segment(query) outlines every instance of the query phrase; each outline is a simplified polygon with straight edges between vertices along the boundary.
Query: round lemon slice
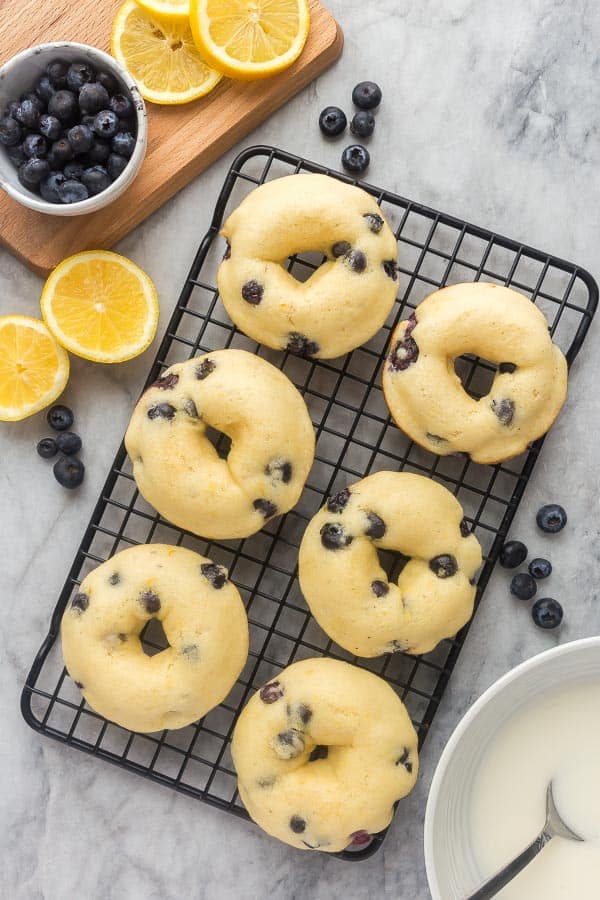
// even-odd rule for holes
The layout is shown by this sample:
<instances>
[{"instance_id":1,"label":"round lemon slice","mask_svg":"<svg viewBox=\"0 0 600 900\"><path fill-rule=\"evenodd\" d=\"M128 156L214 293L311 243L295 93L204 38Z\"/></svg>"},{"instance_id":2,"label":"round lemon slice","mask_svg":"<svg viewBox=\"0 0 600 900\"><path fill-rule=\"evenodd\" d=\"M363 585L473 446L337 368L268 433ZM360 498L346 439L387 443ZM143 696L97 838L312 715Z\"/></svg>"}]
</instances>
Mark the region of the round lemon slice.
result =
<instances>
[{"instance_id":1,"label":"round lemon slice","mask_svg":"<svg viewBox=\"0 0 600 900\"><path fill-rule=\"evenodd\" d=\"M49 330L59 343L76 355L92 361L107 363L121 362L139 355L149 346L156 332L159 310L157 295L153 282L136 264L124 257L110 251L86 251L67 258L56 267L45 283L41 298L41 311Z\"/></svg>"},{"instance_id":2,"label":"round lemon slice","mask_svg":"<svg viewBox=\"0 0 600 900\"><path fill-rule=\"evenodd\" d=\"M249 80L269 77L286 69L298 58L307 40L310 24L310 14L307 0L190 0L190 22L195 42L200 52L210 65L224 74L240 80Z\"/></svg>"},{"instance_id":3,"label":"round lemon slice","mask_svg":"<svg viewBox=\"0 0 600 900\"><path fill-rule=\"evenodd\" d=\"M221 79L221 74L210 67L203 58L195 45L188 21L167 20L138 6L135 0L127 0L116 13L111 38L111 53L130 73L136 81L141 94L147 100L156 104L169 105L183 104L197 99L209 93Z\"/></svg>"},{"instance_id":4,"label":"round lemon slice","mask_svg":"<svg viewBox=\"0 0 600 900\"><path fill-rule=\"evenodd\" d=\"M17 421L30 416L54 402L63 391L69 376L69 355L57 343L42 320L20 315L0 316L0 421Z\"/></svg>"},{"instance_id":5,"label":"round lemon slice","mask_svg":"<svg viewBox=\"0 0 600 900\"><path fill-rule=\"evenodd\" d=\"M189 0L136 0L139 6L146 10L149 14L160 17L168 21L188 23L189 17Z\"/></svg>"}]
</instances>

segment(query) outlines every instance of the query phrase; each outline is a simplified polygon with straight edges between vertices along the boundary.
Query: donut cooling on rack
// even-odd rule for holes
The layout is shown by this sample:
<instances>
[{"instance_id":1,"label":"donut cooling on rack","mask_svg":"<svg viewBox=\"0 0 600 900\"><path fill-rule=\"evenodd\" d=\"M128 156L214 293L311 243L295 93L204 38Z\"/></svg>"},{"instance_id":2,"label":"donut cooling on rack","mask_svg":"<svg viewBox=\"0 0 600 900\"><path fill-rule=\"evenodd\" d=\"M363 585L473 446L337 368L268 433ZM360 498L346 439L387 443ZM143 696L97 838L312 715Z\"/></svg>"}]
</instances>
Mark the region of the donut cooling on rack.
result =
<instances>
[{"instance_id":1,"label":"donut cooling on rack","mask_svg":"<svg viewBox=\"0 0 600 900\"><path fill-rule=\"evenodd\" d=\"M313 428L304 400L287 377L270 363L244 350L221 350L171 366L143 395L135 408L124 440L133 464L133 474L141 494L160 514L179 527L207 538L224 539L246 537L260 530L268 519L288 511L298 500L313 461L315 442ZM227 459L222 459L207 433L208 426L232 440Z\"/></svg>"},{"instance_id":2,"label":"donut cooling on rack","mask_svg":"<svg viewBox=\"0 0 600 900\"><path fill-rule=\"evenodd\" d=\"M416 442L436 454L466 453L477 463L491 464L519 455L533 441L545 434L553 424L566 398L567 384L567 364L561 350L552 342L544 315L530 300L516 291L495 284L478 282L454 285L435 292L421 302L412 316L399 324L393 335L383 373L383 388L389 409L398 426ZM466 352L497 363L497 371L488 394L477 401L468 395L454 369L454 360Z\"/></svg>"},{"instance_id":3,"label":"donut cooling on rack","mask_svg":"<svg viewBox=\"0 0 600 900\"><path fill-rule=\"evenodd\" d=\"M383 830L391 822L395 803L409 793L416 781L418 769L417 736L403 703L388 684L372 673L331 658L302 660L289 666L251 698L236 724L232 744L232 755L238 778L239 794L250 816L267 833L299 849L337 852L352 844L368 843L370 835Z\"/></svg>"},{"instance_id":4,"label":"donut cooling on rack","mask_svg":"<svg viewBox=\"0 0 600 900\"><path fill-rule=\"evenodd\" d=\"M253 339L274 349L287 350L306 357L329 358L340 356L369 340L383 325L393 305L397 291L397 242L375 200L363 190L324 175L304 174L289 176L268 182L251 192L225 222L222 232L229 244L218 272L218 285L222 301L233 322ZM309 251L319 251L326 259L304 284L296 280L285 266L288 256Z\"/></svg>"},{"instance_id":5,"label":"donut cooling on rack","mask_svg":"<svg viewBox=\"0 0 600 900\"><path fill-rule=\"evenodd\" d=\"M131 731L150 732L183 727L203 716L222 701L232 688L246 661L248 652L248 624L245 609L237 589L228 579L226 569L186 548L152 544L132 547L115 555L86 576L64 612L61 627L62 646L65 665L70 676L81 690L86 701L97 713ZM152 617L161 621L169 647L151 657L145 653L138 635Z\"/></svg>"},{"instance_id":6,"label":"donut cooling on rack","mask_svg":"<svg viewBox=\"0 0 600 900\"><path fill-rule=\"evenodd\" d=\"M474 577L482 558L479 542L470 531L459 502L445 487L425 477L410 473L379 472L365 478L329 498L326 504L311 520L302 539L299 556L299 577L301 589L314 617L329 637L346 650L358 656L371 657L400 650L413 654L427 653L444 638L454 636L472 615L475 595ZM395 583L389 580L377 557L379 549L399 552L409 558Z\"/></svg>"}]
</instances>

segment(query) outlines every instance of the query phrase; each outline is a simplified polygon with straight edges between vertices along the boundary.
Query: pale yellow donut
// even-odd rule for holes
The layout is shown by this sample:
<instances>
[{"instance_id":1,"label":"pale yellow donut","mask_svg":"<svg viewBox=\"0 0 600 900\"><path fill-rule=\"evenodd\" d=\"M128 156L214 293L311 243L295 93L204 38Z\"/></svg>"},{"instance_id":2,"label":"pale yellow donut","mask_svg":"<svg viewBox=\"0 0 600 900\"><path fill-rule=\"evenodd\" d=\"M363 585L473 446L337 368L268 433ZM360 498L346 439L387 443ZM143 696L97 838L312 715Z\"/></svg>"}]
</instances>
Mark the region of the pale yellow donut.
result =
<instances>
[{"instance_id":1,"label":"pale yellow donut","mask_svg":"<svg viewBox=\"0 0 600 900\"><path fill-rule=\"evenodd\" d=\"M313 461L315 441L312 424L305 403L293 384L281 371L258 356L241 350L225 349L171 366L142 396L133 413L124 442L132 460L134 477L141 494L169 521L196 534L215 539L246 537L260 530L268 518L285 513L297 503ZM205 432L208 425L229 436L232 442L227 459L221 459Z\"/></svg>"},{"instance_id":2,"label":"pale yellow donut","mask_svg":"<svg viewBox=\"0 0 600 900\"><path fill-rule=\"evenodd\" d=\"M395 803L411 791L418 774L417 736L404 705L389 685L375 674L331 658L302 660L288 667L252 697L237 721L232 742L232 755L238 778L239 794L250 816L265 832L294 847L335 852L390 825Z\"/></svg>"},{"instance_id":3,"label":"pale yellow donut","mask_svg":"<svg viewBox=\"0 0 600 900\"><path fill-rule=\"evenodd\" d=\"M342 355L370 339L383 325L393 305L397 291L397 242L374 198L361 189L321 174L297 174L268 182L250 193L225 222L222 231L228 242L228 249L218 272L218 286L224 306L237 327L254 339L275 349L288 348L302 356L329 358ZM284 263L291 254L318 251L328 258L305 283L298 282L286 269Z\"/></svg>"},{"instance_id":4,"label":"pale yellow donut","mask_svg":"<svg viewBox=\"0 0 600 900\"><path fill-rule=\"evenodd\" d=\"M79 686L87 703L102 716L132 731L150 732L183 727L200 718L221 702L232 688L246 661L248 652L248 624L245 609L237 589L227 578L227 570L186 548L157 544L134 546L117 554L87 575L63 615L61 629L63 657L69 675ZM152 617L161 622L169 644L168 648L152 656L144 652L138 635Z\"/></svg>"},{"instance_id":5,"label":"pale yellow donut","mask_svg":"<svg viewBox=\"0 0 600 900\"><path fill-rule=\"evenodd\" d=\"M482 560L480 545L463 518L463 510L454 496L439 483L412 473L378 472L352 485L330 499L309 523L302 540L299 555L299 577L301 589L314 617L329 637L342 647L357 656L372 657L399 650L418 655L430 651L443 639L454 635L472 616L475 593L473 578ZM397 584L389 582L378 558L377 549L397 551L411 558L400 573Z\"/></svg>"},{"instance_id":6,"label":"pale yellow donut","mask_svg":"<svg viewBox=\"0 0 600 900\"><path fill-rule=\"evenodd\" d=\"M417 443L436 454L467 453L477 463L490 464L516 456L551 427L565 400L567 388L567 364L561 350L552 342L544 315L531 301L518 292L495 284L478 282L450 286L432 294L422 301L411 318L400 323L393 335L383 373L383 388L389 409L398 426ZM500 365L488 394L477 401L466 394L454 369L454 359L465 353L471 353Z\"/></svg>"}]
</instances>

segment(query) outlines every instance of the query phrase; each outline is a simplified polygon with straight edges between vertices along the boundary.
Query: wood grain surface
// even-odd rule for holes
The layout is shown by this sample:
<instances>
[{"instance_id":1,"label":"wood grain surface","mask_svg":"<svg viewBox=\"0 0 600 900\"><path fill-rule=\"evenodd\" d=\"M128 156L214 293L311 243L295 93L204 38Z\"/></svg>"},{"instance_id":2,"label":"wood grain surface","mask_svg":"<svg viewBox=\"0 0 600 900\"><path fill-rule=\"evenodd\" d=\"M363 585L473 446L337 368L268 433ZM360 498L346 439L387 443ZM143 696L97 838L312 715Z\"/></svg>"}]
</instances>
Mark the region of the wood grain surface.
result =
<instances>
[{"instance_id":1,"label":"wood grain surface","mask_svg":"<svg viewBox=\"0 0 600 900\"><path fill-rule=\"evenodd\" d=\"M111 247L336 60L343 46L343 33L330 13L316 0L310 0L312 20L310 34L302 55L290 69L270 79L248 83L223 80L210 95L193 103L178 107L164 107L148 104L148 151L140 172L130 188L112 204L96 213L69 218L47 216L24 208L0 191L0 242L37 273L45 275L65 256L84 249ZM93 45L108 51L112 21L121 0L11 0L0 0L0 65L18 52L35 44L55 40L72 40ZM180 140L185 130L186 141Z\"/></svg>"}]
</instances>

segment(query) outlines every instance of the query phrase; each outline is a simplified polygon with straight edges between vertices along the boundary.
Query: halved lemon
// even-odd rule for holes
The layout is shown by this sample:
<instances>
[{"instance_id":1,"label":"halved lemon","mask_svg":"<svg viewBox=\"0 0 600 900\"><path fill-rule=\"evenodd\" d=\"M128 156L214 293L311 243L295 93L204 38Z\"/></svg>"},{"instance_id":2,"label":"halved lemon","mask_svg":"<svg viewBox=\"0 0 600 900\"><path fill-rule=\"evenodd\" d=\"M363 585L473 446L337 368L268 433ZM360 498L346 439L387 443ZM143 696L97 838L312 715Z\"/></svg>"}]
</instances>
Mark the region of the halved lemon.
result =
<instances>
[{"instance_id":1,"label":"halved lemon","mask_svg":"<svg viewBox=\"0 0 600 900\"><path fill-rule=\"evenodd\" d=\"M236 79L249 80L269 77L287 68L298 58L307 40L310 24L310 14L307 0L190 0L190 22L196 45L209 64L222 73Z\"/></svg>"},{"instance_id":2,"label":"halved lemon","mask_svg":"<svg viewBox=\"0 0 600 900\"><path fill-rule=\"evenodd\" d=\"M139 6L146 10L150 14L157 16L169 21L188 22L189 18L189 0L136 0Z\"/></svg>"},{"instance_id":3,"label":"halved lemon","mask_svg":"<svg viewBox=\"0 0 600 900\"><path fill-rule=\"evenodd\" d=\"M169 21L144 10L133 0L127 0L116 13L111 38L111 54L126 67L136 81L143 97L148 101L164 105L184 104L210 93L223 76L210 67L202 57L194 42L188 21Z\"/></svg>"},{"instance_id":4,"label":"halved lemon","mask_svg":"<svg viewBox=\"0 0 600 900\"><path fill-rule=\"evenodd\" d=\"M42 320L20 315L8 315L0 317L0 421L17 421L30 416L54 402L63 391L69 377L69 358L64 349L58 345Z\"/></svg>"},{"instance_id":5,"label":"halved lemon","mask_svg":"<svg viewBox=\"0 0 600 900\"><path fill-rule=\"evenodd\" d=\"M41 311L49 330L61 345L76 355L92 361L107 363L121 362L137 356L149 346L156 332L159 310L157 295L153 282L136 264L124 257L110 251L85 251L67 258L56 267L45 283L41 298Z\"/></svg>"}]
</instances>

